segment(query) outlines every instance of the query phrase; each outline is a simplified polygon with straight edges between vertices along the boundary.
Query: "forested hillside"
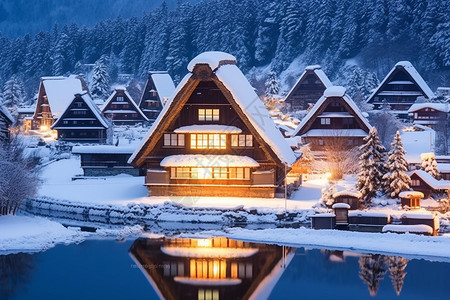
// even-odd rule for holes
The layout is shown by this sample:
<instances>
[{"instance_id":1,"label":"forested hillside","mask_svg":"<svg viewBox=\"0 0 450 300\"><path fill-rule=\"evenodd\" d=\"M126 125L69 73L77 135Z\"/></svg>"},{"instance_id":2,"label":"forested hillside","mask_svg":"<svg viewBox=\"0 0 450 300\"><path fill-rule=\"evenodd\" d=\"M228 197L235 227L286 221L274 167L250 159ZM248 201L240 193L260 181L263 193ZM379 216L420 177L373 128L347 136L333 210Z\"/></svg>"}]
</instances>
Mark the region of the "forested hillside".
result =
<instances>
[{"instance_id":1,"label":"forested hillside","mask_svg":"<svg viewBox=\"0 0 450 300\"><path fill-rule=\"evenodd\" d=\"M0 81L2 85L15 74L25 82L26 92L30 95L37 90L39 77L46 75L62 75L80 71L83 64L92 64L103 55L109 56L109 68L114 73L130 73L140 77L150 70L168 70L173 77L178 79L186 73L186 66L190 59L200 52L211 50L225 51L237 56L239 66L247 73L252 67L267 66L279 74L288 67L293 60L300 57L304 64L321 64L331 79L335 80L345 64L350 62L375 73L382 78L398 60L410 60L433 88L443 85L450 85L450 23L449 19L450 1L444 0L427 1L423 0L291 0L278 1L266 0L206 0L195 4L183 3L172 10L164 3L156 9L140 17L108 19L88 28L74 24L60 27L55 26L53 30L11 39L0 35Z\"/></svg>"}]
</instances>

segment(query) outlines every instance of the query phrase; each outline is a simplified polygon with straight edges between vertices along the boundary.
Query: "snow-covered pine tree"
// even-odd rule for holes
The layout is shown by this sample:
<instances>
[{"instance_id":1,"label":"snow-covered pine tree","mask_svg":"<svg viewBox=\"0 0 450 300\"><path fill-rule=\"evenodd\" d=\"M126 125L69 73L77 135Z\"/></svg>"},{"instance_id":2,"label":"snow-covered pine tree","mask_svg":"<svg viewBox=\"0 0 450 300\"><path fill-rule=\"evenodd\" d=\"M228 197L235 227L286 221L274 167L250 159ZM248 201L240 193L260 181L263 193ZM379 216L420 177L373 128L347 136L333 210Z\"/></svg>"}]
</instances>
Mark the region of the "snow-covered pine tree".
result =
<instances>
[{"instance_id":1,"label":"snow-covered pine tree","mask_svg":"<svg viewBox=\"0 0 450 300\"><path fill-rule=\"evenodd\" d=\"M320 200L323 204L324 206L329 207L333 205L334 201L333 194L337 192L337 188L335 183L330 183L328 186L322 189L322 195Z\"/></svg>"},{"instance_id":2,"label":"snow-covered pine tree","mask_svg":"<svg viewBox=\"0 0 450 300\"><path fill-rule=\"evenodd\" d=\"M406 174L407 168L407 162L405 158L406 151L404 150L403 145L399 131L397 131L393 141L391 145L391 149L388 154L388 161L385 166L388 172L383 176L383 180L385 187L385 192L392 198L396 198L400 192L404 191L409 190L411 182L410 177Z\"/></svg>"},{"instance_id":3,"label":"snow-covered pine tree","mask_svg":"<svg viewBox=\"0 0 450 300\"><path fill-rule=\"evenodd\" d=\"M386 263L385 256L377 254L374 255L362 256L358 260L360 268L359 276L368 286L369 292L372 297L376 295L378 291L379 287L380 281L384 279L384 277L387 272L387 268Z\"/></svg>"},{"instance_id":4,"label":"snow-covered pine tree","mask_svg":"<svg viewBox=\"0 0 450 300\"><path fill-rule=\"evenodd\" d=\"M3 103L9 110L14 117L17 113L17 108L23 103L25 95L24 91L24 87L22 82L17 76L13 75L9 80L5 82L3 89Z\"/></svg>"},{"instance_id":5,"label":"snow-covered pine tree","mask_svg":"<svg viewBox=\"0 0 450 300\"><path fill-rule=\"evenodd\" d=\"M366 206L370 204L373 197L375 197L377 191L381 191L383 177L386 172L384 165L386 160L386 152L385 148L380 142L376 128L372 127L368 136L364 138L365 144L359 148L362 153L359 158L359 165L361 170L358 175L358 179L356 185L357 189L362 193L361 204Z\"/></svg>"},{"instance_id":6,"label":"snow-covered pine tree","mask_svg":"<svg viewBox=\"0 0 450 300\"><path fill-rule=\"evenodd\" d=\"M107 70L107 62L108 58L106 56L102 56L100 59L95 62L95 64L91 81L91 93L94 98L105 99L109 96L110 90L110 79Z\"/></svg>"},{"instance_id":7,"label":"snow-covered pine tree","mask_svg":"<svg viewBox=\"0 0 450 300\"><path fill-rule=\"evenodd\" d=\"M268 74L267 79L265 82L265 90L264 105L265 103L267 109L270 110L279 109L280 104L277 96L279 92L279 84L276 73L274 71L270 71Z\"/></svg>"},{"instance_id":8,"label":"snow-covered pine tree","mask_svg":"<svg viewBox=\"0 0 450 300\"><path fill-rule=\"evenodd\" d=\"M396 292L397 296L399 296L402 289L404 283L404 279L407 273L405 270L406 267L408 262L408 259L402 257L396 256L390 256L389 259L389 272L392 284Z\"/></svg>"},{"instance_id":9,"label":"snow-covered pine tree","mask_svg":"<svg viewBox=\"0 0 450 300\"><path fill-rule=\"evenodd\" d=\"M437 163L435 158L435 154L432 152L428 152L430 153L422 153L421 155L422 165L421 163L421 168L435 178L439 180L440 178L440 173L437 167Z\"/></svg>"}]
</instances>

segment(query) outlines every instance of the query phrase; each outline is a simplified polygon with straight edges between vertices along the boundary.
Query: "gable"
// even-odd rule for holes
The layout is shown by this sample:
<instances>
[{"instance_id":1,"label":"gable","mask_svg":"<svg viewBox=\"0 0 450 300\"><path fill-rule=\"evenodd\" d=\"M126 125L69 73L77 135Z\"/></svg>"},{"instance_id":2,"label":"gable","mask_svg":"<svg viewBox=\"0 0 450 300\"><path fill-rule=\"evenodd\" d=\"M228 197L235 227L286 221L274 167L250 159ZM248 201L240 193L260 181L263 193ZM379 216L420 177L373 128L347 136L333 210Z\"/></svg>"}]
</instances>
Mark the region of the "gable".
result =
<instances>
[{"instance_id":1,"label":"gable","mask_svg":"<svg viewBox=\"0 0 450 300\"><path fill-rule=\"evenodd\" d=\"M114 113L136 113L142 119L147 121L148 120L136 104L132 98L126 90L117 89L110 95L102 109L102 114L106 115Z\"/></svg>"},{"instance_id":2,"label":"gable","mask_svg":"<svg viewBox=\"0 0 450 300\"><path fill-rule=\"evenodd\" d=\"M329 87L333 85L321 68L317 64L312 66L307 66L304 71L299 78L292 88L288 93L285 99L289 102L289 99L293 97L297 94L306 93L322 92Z\"/></svg>"}]
</instances>

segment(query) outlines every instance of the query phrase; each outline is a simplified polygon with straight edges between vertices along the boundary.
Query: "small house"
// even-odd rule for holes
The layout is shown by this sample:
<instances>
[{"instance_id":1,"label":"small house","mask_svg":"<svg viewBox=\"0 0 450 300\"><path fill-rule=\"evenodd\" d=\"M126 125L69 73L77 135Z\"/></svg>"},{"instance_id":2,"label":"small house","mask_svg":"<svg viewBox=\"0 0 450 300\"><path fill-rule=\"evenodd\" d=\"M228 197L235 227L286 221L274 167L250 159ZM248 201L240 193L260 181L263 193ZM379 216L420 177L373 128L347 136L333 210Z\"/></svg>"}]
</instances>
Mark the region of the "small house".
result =
<instances>
[{"instance_id":1,"label":"small house","mask_svg":"<svg viewBox=\"0 0 450 300\"><path fill-rule=\"evenodd\" d=\"M129 163L137 168L146 167L146 183L149 195L204 196L274 197L276 189L284 184L284 179L297 158L271 119L264 105L244 75L236 65L236 57L222 52L205 52L194 58L188 65L189 72L179 84L173 96L166 104L141 145L130 158Z\"/></svg>"},{"instance_id":2,"label":"small house","mask_svg":"<svg viewBox=\"0 0 450 300\"><path fill-rule=\"evenodd\" d=\"M73 75L67 77L60 76L52 77L42 77L39 88L35 110L31 126L33 130L48 130L53 124L63 113L69 104L73 99L74 94L78 93L82 93L84 84L81 78Z\"/></svg>"},{"instance_id":3,"label":"small house","mask_svg":"<svg viewBox=\"0 0 450 300\"><path fill-rule=\"evenodd\" d=\"M368 121L350 97L346 93L346 88L339 86L333 86L326 89L323 95L309 112L303 119L292 135L295 136L301 136L304 143L309 143L312 151L316 153L326 151L324 150L331 146L347 150L363 144L363 139L367 136L371 126Z\"/></svg>"},{"instance_id":4,"label":"small house","mask_svg":"<svg viewBox=\"0 0 450 300\"><path fill-rule=\"evenodd\" d=\"M0 104L0 142L9 140L10 134L9 130L10 126L14 123L14 119L7 109L4 105Z\"/></svg>"},{"instance_id":5,"label":"small house","mask_svg":"<svg viewBox=\"0 0 450 300\"><path fill-rule=\"evenodd\" d=\"M407 207L415 209L419 209L421 207L420 200L424 198L424 194L422 192L416 191L404 191L399 193L399 199L400 197L402 207Z\"/></svg>"},{"instance_id":6,"label":"small house","mask_svg":"<svg viewBox=\"0 0 450 300\"><path fill-rule=\"evenodd\" d=\"M104 105L102 109L102 115L111 120L113 124L118 125L133 125L139 123L143 123L148 121L147 117L144 115L130 95L126 90L126 88L116 88L107 100Z\"/></svg>"},{"instance_id":7,"label":"small house","mask_svg":"<svg viewBox=\"0 0 450 300\"><path fill-rule=\"evenodd\" d=\"M334 193L332 196L334 200L334 203L344 203L350 205L350 209L355 210L359 209L360 199L362 195L360 192L354 191L344 190Z\"/></svg>"},{"instance_id":8,"label":"small house","mask_svg":"<svg viewBox=\"0 0 450 300\"><path fill-rule=\"evenodd\" d=\"M438 169L442 180L450 180L450 155L437 155L439 156L435 156L435 157L437 164Z\"/></svg>"},{"instance_id":9,"label":"small house","mask_svg":"<svg viewBox=\"0 0 450 300\"><path fill-rule=\"evenodd\" d=\"M423 170L416 170L411 172L410 176L411 180L411 184L410 186L413 190L418 191L423 193L425 198L428 198L434 192L444 192L450 189L450 180L438 180L433 177L428 173Z\"/></svg>"},{"instance_id":10,"label":"small house","mask_svg":"<svg viewBox=\"0 0 450 300\"><path fill-rule=\"evenodd\" d=\"M418 124L426 126L434 129L442 126L443 132L447 132L447 117L450 110L450 107L448 103L435 103L428 102L424 103L416 103L411 106L408 111L409 114L412 118L414 124Z\"/></svg>"},{"instance_id":11,"label":"small house","mask_svg":"<svg viewBox=\"0 0 450 300\"><path fill-rule=\"evenodd\" d=\"M171 98L175 88L173 81L170 75L165 71L151 71L149 73L147 81L141 98L139 103L139 107L144 114L146 116L150 123L154 122L158 116L166 102Z\"/></svg>"},{"instance_id":12,"label":"small house","mask_svg":"<svg viewBox=\"0 0 450 300\"><path fill-rule=\"evenodd\" d=\"M50 128L57 131L57 139L62 141L73 142L102 143L106 143L107 137L107 130L110 126L109 122L102 116L100 111L93 101L91 97L87 92L75 94L62 114Z\"/></svg>"},{"instance_id":13,"label":"small house","mask_svg":"<svg viewBox=\"0 0 450 300\"><path fill-rule=\"evenodd\" d=\"M386 101L390 106L393 112L397 114L399 118L406 120L408 117L408 111L410 108L416 101L419 96L428 99L434 98L434 94L418 72L409 61L400 61L393 67L380 84L369 97L367 101L368 103L373 104L373 109L377 110L381 109Z\"/></svg>"},{"instance_id":14,"label":"small house","mask_svg":"<svg viewBox=\"0 0 450 300\"><path fill-rule=\"evenodd\" d=\"M291 110L306 110L310 106L314 105L321 97L323 93L327 88L332 86L331 82L323 71L320 65L311 65L306 67L304 71L299 78L287 95L285 99L285 102Z\"/></svg>"}]
</instances>

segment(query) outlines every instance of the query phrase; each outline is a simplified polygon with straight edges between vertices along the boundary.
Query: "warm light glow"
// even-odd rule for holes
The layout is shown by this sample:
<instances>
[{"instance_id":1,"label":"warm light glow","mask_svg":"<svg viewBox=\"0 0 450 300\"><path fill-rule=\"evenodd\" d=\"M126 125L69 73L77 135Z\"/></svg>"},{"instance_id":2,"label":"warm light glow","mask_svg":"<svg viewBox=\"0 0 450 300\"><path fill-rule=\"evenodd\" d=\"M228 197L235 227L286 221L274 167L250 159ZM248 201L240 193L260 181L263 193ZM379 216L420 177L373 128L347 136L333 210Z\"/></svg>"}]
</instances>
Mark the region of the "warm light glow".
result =
<instances>
[{"instance_id":1,"label":"warm light glow","mask_svg":"<svg viewBox=\"0 0 450 300\"><path fill-rule=\"evenodd\" d=\"M40 130L43 131L48 131L49 128L47 127L49 126L43 125L41 127L40 125Z\"/></svg>"},{"instance_id":2,"label":"warm light glow","mask_svg":"<svg viewBox=\"0 0 450 300\"><path fill-rule=\"evenodd\" d=\"M50 135L52 139L56 140L57 138L57 131L55 130L51 130Z\"/></svg>"},{"instance_id":3,"label":"warm light glow","mask_svg":"<svg viewBox=\"0 0 450 300\"><path fill-rule=\"evenodd\" d=\"M212 245L212 240L210 239L198 239L197 242L198 247L211 247Z\"/></svg>"},{"instance_id":4,"label":"warm light glow","mask_svg":"<svg viewBox=\"0 0 450 300\"><path fill-rule=\"evenodd\" d=\"M327 179L330 179L332 177L332 173L330 172L326 172L325 175Z\"/></svg>"}]
</instances>

